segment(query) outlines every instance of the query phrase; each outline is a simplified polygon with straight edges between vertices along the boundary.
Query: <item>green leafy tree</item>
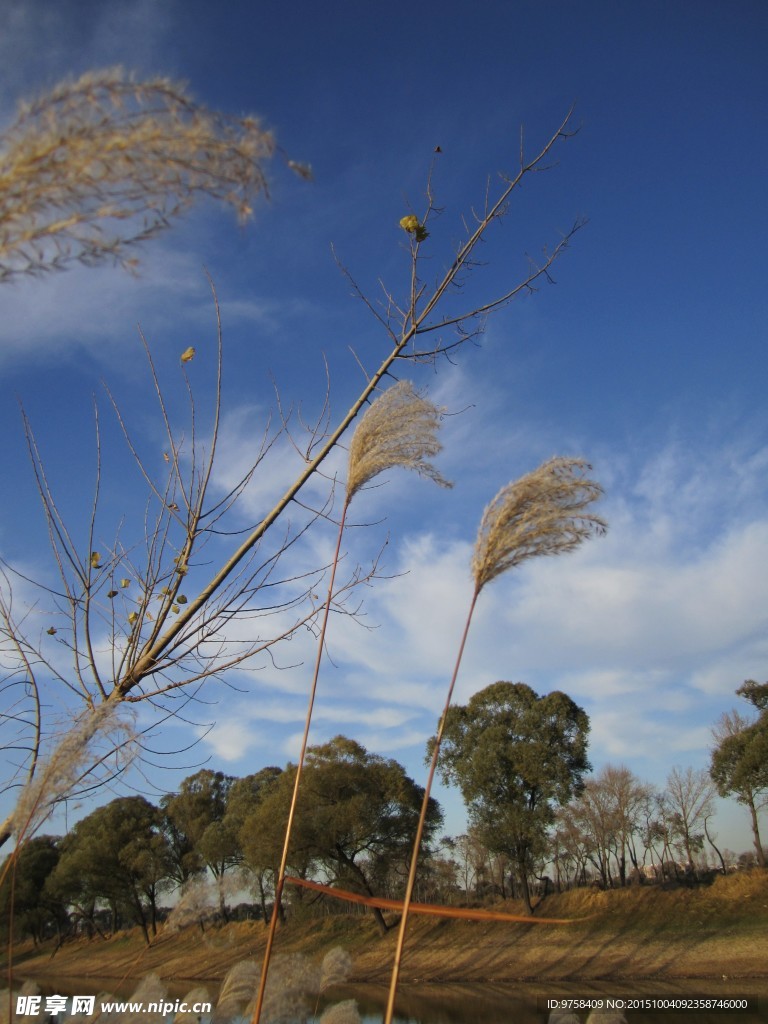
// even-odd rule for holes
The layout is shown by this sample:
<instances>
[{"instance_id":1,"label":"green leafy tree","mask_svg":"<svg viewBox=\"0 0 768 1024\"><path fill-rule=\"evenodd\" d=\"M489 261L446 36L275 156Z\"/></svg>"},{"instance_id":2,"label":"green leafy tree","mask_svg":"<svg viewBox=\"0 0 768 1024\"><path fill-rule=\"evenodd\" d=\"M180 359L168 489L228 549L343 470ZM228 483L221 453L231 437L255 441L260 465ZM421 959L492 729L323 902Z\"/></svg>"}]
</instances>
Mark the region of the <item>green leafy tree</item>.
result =
<instances>
[{"instance_id":1,"label":"green leafy tree","mask_svg":"<svg viewBox=\"0 0 768 1024\"><path fill-rule=\"evenodd\" d=\"M157 900L160 891L173 872L160 811L141 796L117 798L81 820L62 844L61 857L51 877L50 891L75 906L84 917L93 919L93 909L99 901L104 901L112 910L114 929L123 916L139 925L148 944L150 928L154 935L157 930Z\"/></svg>"},{"instance_id":2,"label":"green leafy tree","mask_svg":"<svg viewBox=\"0 0 768 1024\"><path fill-rule=\"evenodd\" d=\"M409 777L399 762L370 753L354 740L339 735L328 743L308 748L288 862L301 878L313 866L321 868L331 882L368 896L381 895L382 886L397 872L406 873L424 790ZM293 789L295 766L290 765L277 781L271 794L246 821L246 856L250 864L268 851L276 870L280 857L280 847ZM433 799L430 804L425 846L443 821L439 805ZM372 909L382 934L388 929L380 909Z\"/></svg>"},{"instance_id":3,"label":"green leafy tree","mask_svg":"<svg viewBox=\"0 0 768 1024\"><path fill-rule=\"evenodd\" d=\"M259 897L263 921L267 924L267 900L271 890L274 845L269 839L265 843L261 834L245 828L246 822L264 800L283 772L279 767L269 766L256 773L235 780L230 789L224 821L225 827L236 834L241 860L248 868Z\"/></svg>"},{"instance_id":4,"label":"green leafy tree","mask_svg":"<svg viewBox=\"0 0 768 1024\"><path fill-rule=\"evenodd\" d=\"M721 796L732 796L749 809L757 863L763 867L767 866L759 829L759 811L768 804L768 683L762 685L748 679L736 692L750 702L759 712L757 720L750 720L736 711L724 714L713 731L717 744L712 754L710 774Z\"/></svg>"},{"instance_id":5,"label":"green leafy tree","mask_svg":"<svg viewBox=\"0 0 768 1024\"><path fill-rule=\"evenodd\" d=\"M195 873L208 868L219 886L220 911L225 920L227 915L223 883L226 873L242 861L238 824L231 818L227 818L228 798L236 778L220 772L204 769L183 780L178 793L161 801L163 809L173 826L190 843L193 856L190 863L197 859Z\"/></svg>"},{"instance_id":6,"label":"green leafy tree","mask_svg":"<svg viewBox=\"0 0 768 1024\"><path fill-rule=\"evenodd\" d=\"M589 722L588 715L565 694L557 691L541 697L523 683L497 682L476 693L465 706L452 705L445 719L439 771L446 782L459 785L478 836L492 852L505 853L511 857L527 913L533 913L529 883L538 859L546 852L547 832L554 821L556 807L564 805L583 788L582 777L590 768L587 753ZM434 739L428 744L430 758Z\"/></svg>"},{"instance_id":7,"label":"green leafy tree","mask_svg":"<svg viewBox=\"0 0 768 1024\"><path fill-rule=\"evenodd\" d=\"M30 936L37 945L54 928L59 931L67 919L66 910L62 903L46 886L46 881L57 865L60 857L60 841L58 837L40 836L34 838L21 849L13 871L4 872L8 859L0 868L0 877L4 878L0 886L0 930L4 938Z\"/></svg>"}]
</instances>

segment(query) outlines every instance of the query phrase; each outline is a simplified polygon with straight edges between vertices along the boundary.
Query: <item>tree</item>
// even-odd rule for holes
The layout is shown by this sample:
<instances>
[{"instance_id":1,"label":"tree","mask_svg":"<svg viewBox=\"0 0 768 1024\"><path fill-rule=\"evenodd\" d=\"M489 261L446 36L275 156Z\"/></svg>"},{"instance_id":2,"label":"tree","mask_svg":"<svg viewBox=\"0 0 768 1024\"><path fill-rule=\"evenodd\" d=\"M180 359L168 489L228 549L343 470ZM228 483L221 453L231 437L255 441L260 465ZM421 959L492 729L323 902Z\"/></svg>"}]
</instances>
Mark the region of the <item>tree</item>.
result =
<instances>
[{"instance_id":1,"label":"tree","mask_svg":"<svg viewBox=\"0 0 768 1024\"><path fill-rule=\"evenodd\" d=\"M766 861L759 830L759 810L768 804L768 684L760 684L748 679L736 692L750 702L759 712L757 719L750 720L736 711L724 714L712 732L717 743L712 753L710 774L721 796L733 796L749 809L756 857L758 865L765 867Z\"/></svg>"},{"instance_id":2,"label":"tree","mask_svg":"<svg viewBox=\"0 0 768 1024\"><path fill-rule=\"evenodd\" d=\"M564 805L583 788L582 777L590 768L587 756L588 715L565 694L558 691L540 697L524 683L497 682L476 693L465 706L452 705L445 720L440 772L445 781L459 786L478 835L491 851L507 853L512 859L527 913L533 913L529 882L538 858L546 851L547 831L554 821L555 807Z\"/></svg>"},{"instance_id":3,"label":"tree","mask_svg":"<svg viewBox=\"0 0 768 1024\"><path fill-rule=\"evenodd\" d=\"M262 769L257 773L235 780L229 791L224 822L226 828L236 833L242 860L246 863L255 882L259 897L263 921L267 925L267 897L269 889L269 877L274 865L269 854L265 857L263 850L271 851L271 847L261 841L261 852L257 852L253 832L244 829L248 818L259 806L266 797L282 773L280 768L270 766Z\"/></svg>"},{"instance_id":4,"label":"tree","mask_svg":"<svg viewBox=\"0 0 768 1024\"><path fill-rule=\"evenodd\" d=\"M386 880L395 872L405 873L424 791L412 780L399 762L370 753L358 743L343 736L338 736L328 743L309 748L288 861L305 874L312 865L321 868L334 884L370 896L379 895ZM280 842L292 792L295 766L290 766L276 782L269 796L246 821L245 829L253 840L244 839L249 864L256 860L255 851L263 855L263 838L272 834L272 863L276 869L280 854ZM424 845L429 842L443 819L437 801L432 800ZM373 907L373 913L383 934L387 927L381 911Z\"/></svg>"},{"instance_id":5,"label":"tree","mask_svg":"<svg viewBox=\"0 0 768 1024\"><path fill-rule=\"evenodd\" d=\"M12 872L0 871L5 880L0 885L0 928L5 937L30 935L37 944L45 938L51 928L60 929L67 919L66 911L62 903L51 893L46 885L47 880L56 867L60 857L60 838L50 836L40 836L34 838L22 849Z\"/></svg>"},{"instance_id":6,"label":"tree","mask_svg":"<svg viewBox=\"0 0 768 1024\"><path fill-rule=\"evenodd\" d=\"M204 769L182 781L178 794L163 798L161 805L177 834L185 836L197 861L196 872L208 868L219 886L220 911L225 921L227 916L223 880L227 871L239 864L242 858L238 832L238 821L227 818L228 797L236 779L223 773Z\"/></svg>"},{"instance_id":7,"label":"tree","mask_svg":"<svg viewBox=\"0 0 768 1024\"><path fill-rule=\"evenodd\" d=\"M701 850L704 838L703 828L705 820L712 814L712 802L716 791L706 770L695 770L689 767L684 771L675 766L667 778L666 795L668 806L671 812L672 827L684 851L689 865L695 870L694 852ZM702 831L696 832L699 827Z\"/></svg>"},{"instance_id":8,"label":"tree","mask_svg":"<svg viewBox=\"0 0 768 1024\"><path fill-rule=\"evenodd\" d=\"M577 221L540 260L494 295L475 302L465 297L471 274L481 270L476 251L491 228L504 218L523 182L545 164L556 145L570 136L570 113L532 157L521 151L518 171L502 178L495 197L490 192L434 283L423 278L435 266L427 225L439 212L429 180L424 215L404 217L409 282L402 297L385 292L384 312L348 278L384 333L388 344L377 366L366 367L364 387L334 426L324 412L305 438L291 438L307 457L297 477L236 548L215 559L210 574L201 548L227 534L224 521L276 437L268 430L250 468L224 501L208 492L216 458L221 410L222 336L219 320L207 442L188 366L196 354L191 347L181 354L181 390L190 401L189 423L181 427L144 339L149 377L167 443L159 470L154 450L143 452L112 392L106 393L147 496L137 502L137 517L110 529L104 520L99 496L107 487L96 411L97 486L87 500L86 529L74 531L63 515L29 422L25 428L58 580L55 588L40 580L38 610L50 624L40 633L13 599L11 568L0 583L0 620L6 705L14 709L3 721L10 746L27 748L7 784L23 787L17 808L0 827L0 841L33 835L58 801L125 769L127 758L140 751L140 738L119 709L139 703L156 708L159 716L179 714L181 689L197 694L201 684L270 651L318 616L313 596L323 566L308 566L304 577L279 573L280 558L302 533L328 516L334 492L331 483L326 507L309 511L286 531L273 529L287 510L298 511L298 497L389 373L411 360L435 359L480 333L487 316L544 280L583 222ZM153 231L200 191L231 201L247 214L246 195L264 185L259 156L271 152L272 143L248 118L234 130L224 117L209 118L166 83L133 83L111 76L92 76L60 88L24 110L6 143L15 191L0 197L0 210L28 196L53 211L61 196L45 193L50 177L48 164L23 159L33 144L48 138L47 110L65 111L59 153L74 153L76 138L90 139L98 156L89 164L99 175L73 177L64 204L70 216L48 226L49 249L22 226L22 208L4 239L7 274L57 268L71 258L91 263L109 254L121 261L125 245ZM128 182L127 207L119 206L102 156L104 132L131 138L144 104L164 119L158 139L182 139L221 160L230 157L235 198L214 178L198 178L191 159L165 194L164 156L147 164L138 180L120 176L119 185ZM161 215L142 235L109 237L103 217L125 223L148 207ZM43 710L63 693L69 697L74 725L64 737ZM369 571L355 566L333 592L334 610L340 611L351 588L375 574L375 559ZM248 619L251 643L229 642L227 628L236 620ZM194 133L210 122L219 134L201 141ZM277 610L290 620L270 632ZM109 253L93 247L106 237ZM260 618L265 629L252 629L253 618ZM100 648L112 652L109 660L98 657ZM242 129L243 149L232 139ZM270 586L270 600L263 602L263 587Z\"/></svg>"},{"instance_id":9,"label":"tree","mask_svg":"<svg viewBox=\"0 0 768 1024\"><path fill-rule=\"evenodd\" d=\"M101 900L111 908L114 931L123 915L140 925L148 945L150 928L154 935L157 929L157 900L160 889L172 872L160 811L141 796L116 798L78 822L62 844L60 860L51 876L51 890L61 898L79 907L84 916L92 918L94 906Z\"/></svg>"},{"instance_id":10,"label":"tree","mask_svg":"<svg viewBox=\"0 0 768 1024\"><path fill-rule=\"evenodd\" d=\"M634 868L638 868L639 860L634 838L642 832L643 816L650 797L650 788L640 783L626 767L606 765L598 775L588 780L581 795L563 814L576 822L586 843L587 856L598 869L603 885L607 887L613 885L613 875L611 871L611 857L615 861L621 887L627 882L627 855Z\"/></svg>"}]
</instances>

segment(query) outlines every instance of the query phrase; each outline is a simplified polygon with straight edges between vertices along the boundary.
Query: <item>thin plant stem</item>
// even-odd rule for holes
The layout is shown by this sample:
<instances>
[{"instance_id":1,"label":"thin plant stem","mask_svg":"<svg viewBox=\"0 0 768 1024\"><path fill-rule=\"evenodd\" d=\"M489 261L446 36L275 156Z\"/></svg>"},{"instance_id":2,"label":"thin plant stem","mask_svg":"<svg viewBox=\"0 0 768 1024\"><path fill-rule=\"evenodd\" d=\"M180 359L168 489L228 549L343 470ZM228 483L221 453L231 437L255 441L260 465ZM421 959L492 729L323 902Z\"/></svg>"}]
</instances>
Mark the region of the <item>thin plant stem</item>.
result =
<instances>
[{"instance_id":1,"label":"thin plant stem","mask_svg":"<svg viewBox=\"0 0 768 1024\"><path fill-rule=\"evenodd\" d=\"M394 959L384 1024L391 1024L393 1018L395 998L398 984L405 936L418 865L418 857L430 798L431 790L438 761L441 741L453 693L478 596L481 588L476 586L472 597L442 715L439 723L414 842Z\"/></svg>"},{"instance_id":2,"label":"thin plant stem","mask_svg":"<svg viewBox=\"0 0 768 1024\"><path fill-rule=\"evenodd\" d=\"M273 909L271 917L255 1008L253 1013L252 1024L259 1024L265 993L270 962L285 880L289 849L309 735L325 639L341 545L350 497L346 497L342 511L328 589L318 641L317 652L304 729L285 834L283 847L276 885Z\"/></svg>"}]
</instances>

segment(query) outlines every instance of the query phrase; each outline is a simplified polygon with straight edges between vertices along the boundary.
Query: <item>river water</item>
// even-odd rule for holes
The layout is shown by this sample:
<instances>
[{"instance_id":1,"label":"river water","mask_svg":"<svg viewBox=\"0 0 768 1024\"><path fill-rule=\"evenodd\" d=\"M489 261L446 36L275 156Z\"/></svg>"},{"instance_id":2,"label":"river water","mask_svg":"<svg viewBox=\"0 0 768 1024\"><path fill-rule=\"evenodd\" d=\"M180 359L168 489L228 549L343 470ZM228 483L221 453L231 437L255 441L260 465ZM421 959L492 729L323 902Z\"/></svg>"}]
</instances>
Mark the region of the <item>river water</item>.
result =
<instances>
[{"instance_id":1,"label":"river water","mask_svg":"<svg viewBox=\"0 0 768 1024\"><path fill-rule=\"evenodd\" d=\"M547 1024L554 1005L576 1007L575 1016L581 1022L586 1021L592 1007L606 1010L612 1006L625 1014L627 1024L677 1024L684 1021L688 1024L753 1024L768 1022L768 981L754 980L738 982L659 982L556 984L459 985L425 985L418 988L403 987L397 996L398 1024ZM350 987L343 990L344 997L356 999L365 1024L380 1024L387 995L384 989ZM725 1000L736 999L750 1002L746 1010L671 1009L674 1005L690 1004L703 997Z\"/></svg>"}]
</instances>

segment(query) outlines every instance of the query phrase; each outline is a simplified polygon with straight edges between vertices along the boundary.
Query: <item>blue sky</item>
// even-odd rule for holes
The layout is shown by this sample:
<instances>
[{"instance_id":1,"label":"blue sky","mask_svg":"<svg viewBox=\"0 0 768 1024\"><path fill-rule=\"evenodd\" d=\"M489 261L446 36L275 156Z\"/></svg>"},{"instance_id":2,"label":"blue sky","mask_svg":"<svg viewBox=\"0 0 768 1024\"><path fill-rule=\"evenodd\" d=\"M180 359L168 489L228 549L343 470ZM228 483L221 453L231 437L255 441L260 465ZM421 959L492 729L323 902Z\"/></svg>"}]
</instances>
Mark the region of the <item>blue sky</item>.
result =
<instances>
[{"instance_id":1,"label":"blue sky","mask_svg":"<svg viewBox=\"0 0 768 1024\"><path fill-rule=\"evenodd\" d=\"M349 621L334 622L311 740L321 742L342 730L423 778L423 743L435 728L470 593L469 558L482 509L501 486L555 453L588 457L607 492L601 508L611 531L572 556L530 563L484 592L456 691L459 701L497 679L523 680L540 692L562 688L590 712L592 763L624 763L642 778L660 785L673 765L706 766L713 722L738 702L733 692L745 678L767 678L768 543L764 240L768 232L766 128L768 12L761 2L490 2L281 4L6 0L0 37L0 122L8 124L17 100L89 69L113 66L185 80L197 100L233 114L260 114L290 158L311 163L316 180L308 186L274 162L269 201L243 229L228 212L205 204L144 251L137 279L114 269L82 270L4 287L0 324L0 420L5 501L0 512L0 553L44 576L45 538L21 431L17 398L31 418L63 505L75 520L87 510L93 470L91 396L106 378L144 441L157 436L136 336L140 322L163 370L172 376L184 347L198 347L191 379L203 389L215 334L206 266L220 297L226 347L225 442L216 483L222 490L248 456L274 403L273 376L285 403L318 410L329 360L332 412L338 418L359 391L362 373L350 350L372 367L387 341L339 272L330 245L366 293L376 298L379 278L395 293L407 282L408 263L398 219L420 205L433 150L441 146L433 183L443 213L429 241L436 271L451 260L463 217L483 200L487 179L516 168L522 123L530 148L543 143L575 101L579 133L556 151L557 166L526 181L501 229L492 236L465 294L479 303L521 277L527 261L583 216L590 220L553 272L557 281L492 317L481 342L432 367L413 368L412 378L447 410L440 469L456 483L450 494L397 474L358 501L356 521L374 524L347 535L347 562L371 560L388 535L383 578L363 593L368 631ZM294 640L277 671L270 661L238 674L238 690L209 688L198 721L216 723L188 759L240 775L296 755L312 653L308 635ZM236 512L241 527L258 517L293 468L286 450L279 445ZM751 844L744 810L724 804L716 826L723 844L740 851ZM137 505L136 481L122 471L121 453L106 499L115 520ZM331 527L314 531L294 554L307 565L328 557L334 539ZM452 833L463 828L460 800L441 789ZM155 775L157 785L172 789L184 772Z\"/></svg>"}]
</instances>

